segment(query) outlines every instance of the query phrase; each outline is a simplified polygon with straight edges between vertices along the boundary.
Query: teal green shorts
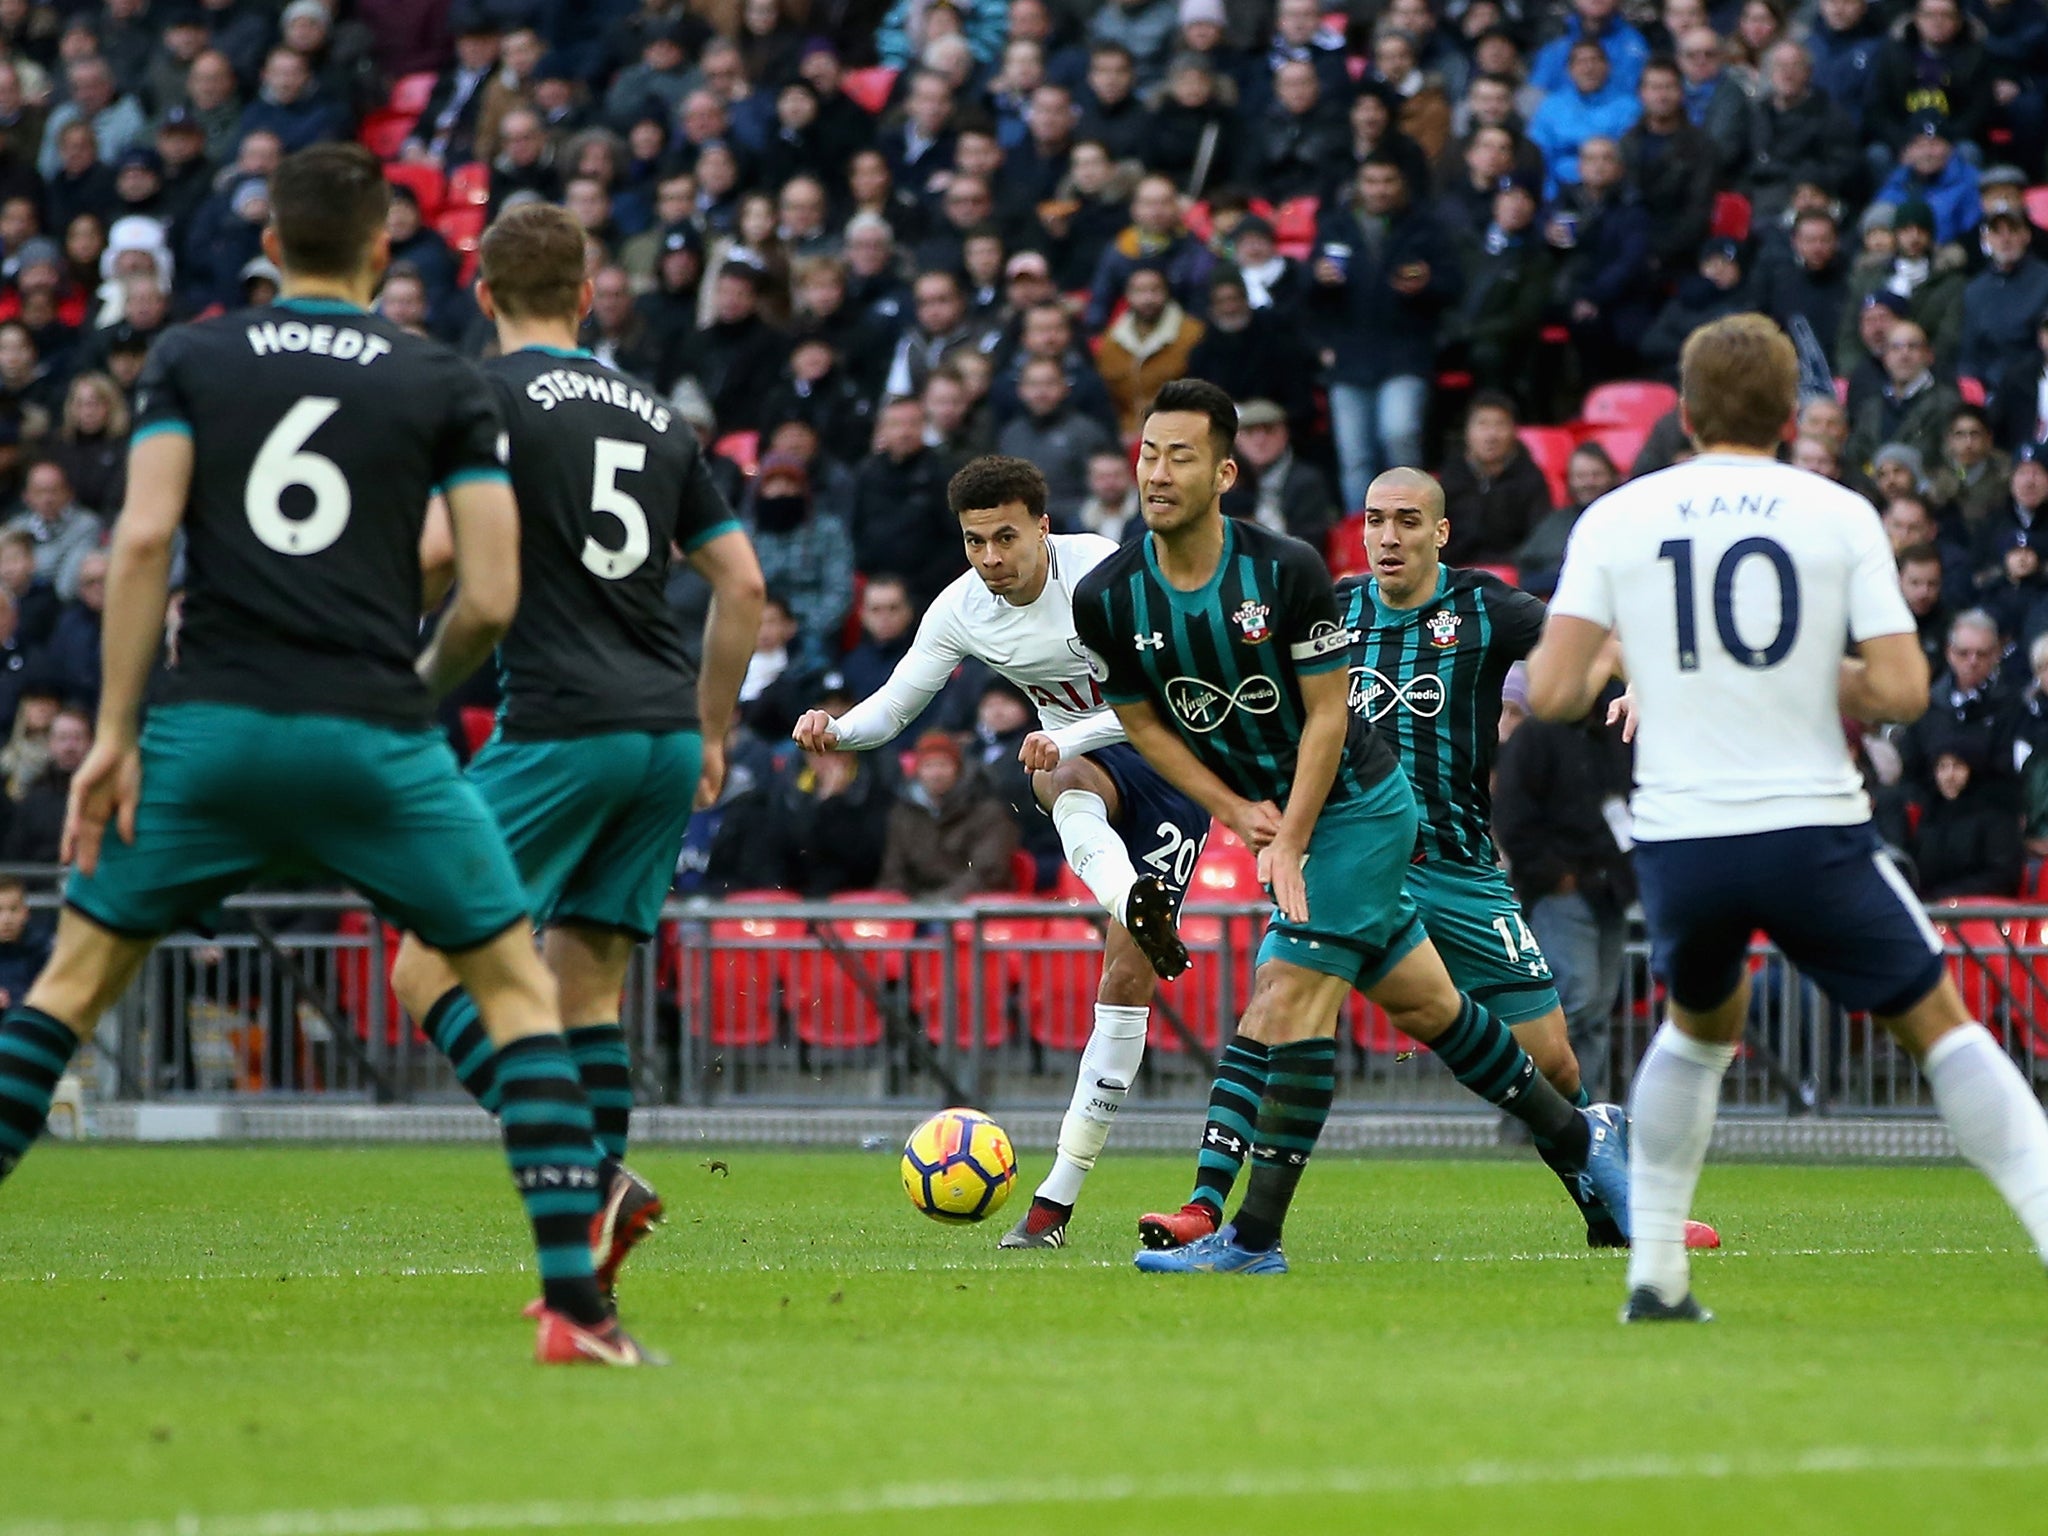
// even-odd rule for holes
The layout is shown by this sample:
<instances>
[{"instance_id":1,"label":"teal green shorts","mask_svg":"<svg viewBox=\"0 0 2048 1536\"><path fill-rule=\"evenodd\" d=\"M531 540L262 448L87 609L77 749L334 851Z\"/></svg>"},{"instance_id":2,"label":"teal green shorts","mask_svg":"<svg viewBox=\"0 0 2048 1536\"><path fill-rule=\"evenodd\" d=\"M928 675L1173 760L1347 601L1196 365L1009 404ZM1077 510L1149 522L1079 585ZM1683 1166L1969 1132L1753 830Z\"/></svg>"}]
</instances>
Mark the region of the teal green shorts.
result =
<instances>
[{"instance_id":1,"label":"teal green shorts","mask_svg":"<svg viewBox=\"0 0 2048 1536\"><path fill-rule=\"evenodd\" d=\"M1527 924L1507 879L1497 867L1463 863L1433 862L1409 866L1405 887L1420 912L1423 924L1457 988L1509 1026L1530 1022L1560 1007L1549 966Z\"/></svg>"},{"instance_id":2,"label":"teal green shorts","mask_svg":"<svg viewBox=\"0 0 2048 1536\"><path fill-rule=\"evenodd\" d=\"M200 920L227 896L259 879L302 880L331 874L359 892L389 920L444 950L472 949L526 919L528 906L503 839L479 795L464 781L446 738L435 730L404 731L337 716L280 714L226 704L190 703L156 708L148 716L141 742L143 782L133 845L108 834L94 875L73 874L66 888L66 902L105 929L151 939Z\"/></svg>"},{"instance_id":3,"label":"teal green shorts","mask_svg":"<svg viewBox=\"0 0 2048 1536\"><path fill-rule=\"evenodd\" d=\"M672 882L702 768L702 741L695 731L663 733L625 732L543 741L507 741L495 735L470 763L469 778L502 828L538 926L571 922L623 931L643 940L653 935Z\"/></svg>"},{"instance_id":4,"label":"teal green shorts","mask_svg":"<svg viewBox=\"0 0 2048 1536\"><path fill-rule=\"evenodd\" d=\"M1415 846L1419 814L1406 776L1398 770L1359 799L1325 806L1312 835L1303 871L1309 907L1308 922L1295 925L1275 910L1259 949L1258 963L1276 960L1341 978L1362 990L1371 987L1426 938L1417 908L1403 883Z\"/></svg>"}]
</instances>

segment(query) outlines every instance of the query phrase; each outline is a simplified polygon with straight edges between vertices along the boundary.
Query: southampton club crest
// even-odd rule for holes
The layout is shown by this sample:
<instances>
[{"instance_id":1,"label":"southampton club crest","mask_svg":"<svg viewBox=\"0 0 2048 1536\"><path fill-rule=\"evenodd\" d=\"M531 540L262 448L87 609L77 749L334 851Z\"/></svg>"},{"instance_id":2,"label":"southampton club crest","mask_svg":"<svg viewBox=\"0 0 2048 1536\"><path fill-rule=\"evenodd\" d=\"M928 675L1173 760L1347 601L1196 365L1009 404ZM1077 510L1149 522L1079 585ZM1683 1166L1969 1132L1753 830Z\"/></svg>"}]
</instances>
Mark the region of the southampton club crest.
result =
<instances>
[{"instance_id":1,"label":"southampton club crest","mask_svg":"<svg viewBox=\"0 0 2048 1536\"><path fill-rule=\"evenodd\" d=\"M1271 633L1268 621L1270 609L1267 605L1253 601L1247 600L1230 615L1239 628L1243 639L1247 644L1256 645L1268 639Z\"/></svg>"},{"instance_id":2,"label":"southampton club crest","mask_svg":"<svg viewBox=\"0 0 2048 1536\"><path fill-rule=\"evenodd\" d=\"M1440 649L1447 649L1456 646L1461 619L1457 613L1446 611L1438 611L1430 616L1426 625L1431 644Z\"/></svg>"}]
</instances>

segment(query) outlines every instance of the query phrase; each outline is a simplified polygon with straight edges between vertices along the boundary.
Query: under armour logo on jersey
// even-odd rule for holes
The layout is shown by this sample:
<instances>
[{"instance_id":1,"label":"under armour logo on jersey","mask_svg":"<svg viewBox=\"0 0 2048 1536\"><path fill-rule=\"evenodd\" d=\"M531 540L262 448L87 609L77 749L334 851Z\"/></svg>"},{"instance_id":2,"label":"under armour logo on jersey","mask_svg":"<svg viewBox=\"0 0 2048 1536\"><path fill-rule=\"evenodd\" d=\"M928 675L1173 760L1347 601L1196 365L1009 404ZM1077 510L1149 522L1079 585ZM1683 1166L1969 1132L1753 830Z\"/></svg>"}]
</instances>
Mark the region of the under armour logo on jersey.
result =
<instances>
[{"instance_id":1,"label":"under armour logo on jersey","mask_svg":"<svg viewBox=\"0 0 2048 1536\"><path fill-rule=\"evenodd\" d=\"M1272 679L1262 676L1250 677L1233 693L1201 679L1177 675L1166 686L1166 702L1183 724L1197 733L1206 734L1218 728L1238 707L1258 716L1274 713L1280 706L1280 691Z\"/></svg>"},{"instance_id":2,"label":"under armour logo on jersey","mask_svg":"<svg viewBox=\"0 0 2048 1536\"><path fill-rule=\"evenodd\" d=\"M1149 650L1162 650L1165 644L1165 638L1162 632L1154 631L1147 635L1134 635L1133 642L1135 647L1140 651Z\"/></svg>"},{"instance_id":3,"label":"under armour logo on jersey","mask_svg":"<svg viewBox=\"0 0 2048 1536\"><path fill-rule=\"evenodd\" d=\"M1415 715L1433 719L1442 711L1448 696L1441 678L1433 673L1420 674L1402 686L1373 667L1351 669L1349 703L1354 712L1362 714L1369 720L1377 721L1399 704Z\"/></svg>"}]
</instances>

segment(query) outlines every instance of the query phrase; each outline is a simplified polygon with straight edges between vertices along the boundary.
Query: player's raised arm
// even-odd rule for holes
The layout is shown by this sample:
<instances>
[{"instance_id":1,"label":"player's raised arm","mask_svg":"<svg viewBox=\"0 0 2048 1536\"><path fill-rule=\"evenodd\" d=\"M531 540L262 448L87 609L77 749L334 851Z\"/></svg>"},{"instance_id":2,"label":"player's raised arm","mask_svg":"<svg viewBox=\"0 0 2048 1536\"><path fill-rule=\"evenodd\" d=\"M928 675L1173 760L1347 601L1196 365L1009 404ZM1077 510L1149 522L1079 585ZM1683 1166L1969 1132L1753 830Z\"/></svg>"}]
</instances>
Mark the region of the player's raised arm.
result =
<instances>
[{"instance_id":1,"label":"player's raised arm","mask_svg":"<svg viewBox=\"0 0 2048 1536\"><path fill-rule=\"evenodd\" d=\"M691 549L687 557L692 567L710 583L712 594L698 679L698 705L705 763L698 796L699 810L715 802L723 784L725 743L744 676L759 630L766 590L757 555L746 533L734 523Z\"/></svg>"},{"instance_id":2,"label":"player's raised arm","mask_svg":"<svg viewBox=\"0 0 2048 1536\"><path fill-rule=\"evenodd\" d=\"M834 719L821 710L808 711L798 720L792 736L808 750L871 750L893 740L939 694L968 653L953 621L949 589L936 598L921 619L914 642L879 690Z\"/></svg>"},{"instance_id":3,"label":"player's raised arm","mask_svg":"<svg viewBox=\"0 0 2048 1536\"><path fill-rule=\"evenodd\" d=\"M519 598L519 535L517 507L508 482L501 476L472 478L445 489L453 534L456 593L416 669L435 698L443 697L478 667L512 624Z\"/></svg>"}]
</instances>

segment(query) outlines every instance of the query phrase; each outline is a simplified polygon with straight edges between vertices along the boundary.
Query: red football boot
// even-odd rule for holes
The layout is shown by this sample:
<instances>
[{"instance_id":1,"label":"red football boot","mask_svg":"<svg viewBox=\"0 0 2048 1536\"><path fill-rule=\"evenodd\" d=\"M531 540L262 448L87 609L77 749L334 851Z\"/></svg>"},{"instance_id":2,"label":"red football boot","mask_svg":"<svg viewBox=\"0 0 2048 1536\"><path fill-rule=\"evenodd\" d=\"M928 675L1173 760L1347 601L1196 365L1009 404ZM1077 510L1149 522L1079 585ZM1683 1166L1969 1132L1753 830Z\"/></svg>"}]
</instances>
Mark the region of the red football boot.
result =
<instances>
[{"instance_id":1,"label":"red football boot","mask_svg":"<svg viewBox=\"0 0 2048 1536\"><path fill-rule=\"evenodd\" d=\"M1215 1233L1219 1225L1217 1212L1205 1203L1191 1202L1172 1214L1149 1213L1140 1217L1138 1225L1141 1242L1145 1248L1156 1251L1180 1248Z\"/></svg>"},{"instance_id":2,"label":"red football boot","mask_svg":"<svg viewBox=\"0 0 2048 1536\"><path fill-rule=\"evenodd\" d=\"M619 1367L661 1366L669 1363L667 1359L643 1347L625 1331L615 1316L597 1327L584 1327L565 1315L542 1307L537 1314L538 1322L535 1351L538 1364L590 1364Z\"/></svg>"},{"instance_id":3,"label":"red football boot","mask_svg":"<svg viewBox=\"0 0 2048 1536\"><path fill-rule=\"evenodd\" d=\"M610 1298L615 1289L618 1273L629 1254L662 1218L664 1209L659 1195L648 1182L621 1164L617 1166L591 1229L591 1249L594 1274L601 1290Z\"/></svg>"}]
</instances>

